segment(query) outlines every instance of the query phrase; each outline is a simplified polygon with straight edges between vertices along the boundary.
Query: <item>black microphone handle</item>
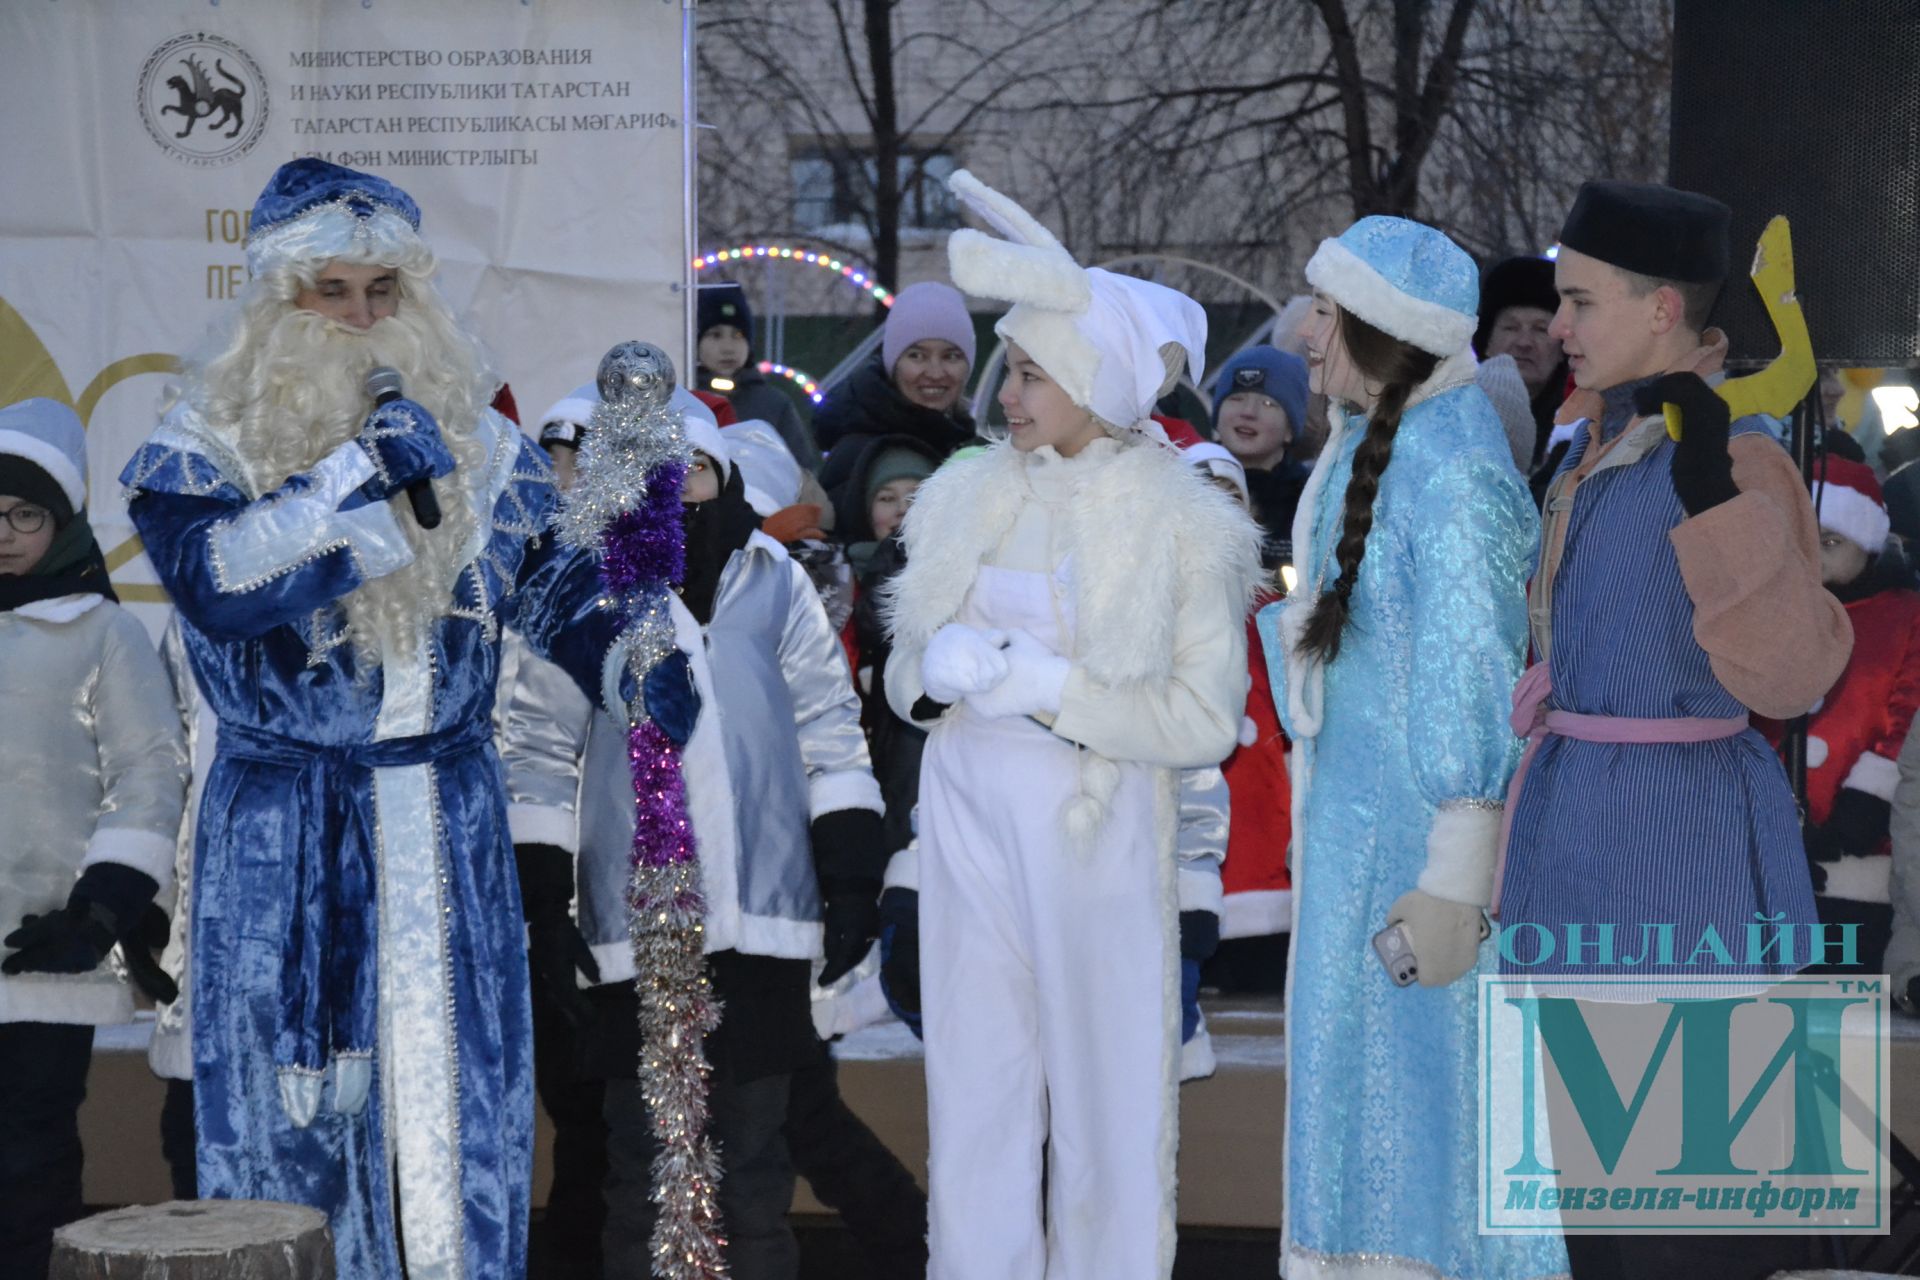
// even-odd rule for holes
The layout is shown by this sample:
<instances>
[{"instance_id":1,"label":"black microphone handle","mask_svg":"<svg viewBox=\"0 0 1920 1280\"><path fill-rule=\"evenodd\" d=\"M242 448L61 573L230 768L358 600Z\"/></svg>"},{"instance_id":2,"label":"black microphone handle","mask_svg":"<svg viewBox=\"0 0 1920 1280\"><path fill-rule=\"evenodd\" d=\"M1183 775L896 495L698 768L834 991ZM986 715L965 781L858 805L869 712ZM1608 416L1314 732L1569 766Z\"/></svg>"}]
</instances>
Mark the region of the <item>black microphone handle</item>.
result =
<instances>
[{"instance_id":1,"label":"black microphone handle","mask_svg":"<svg viewBox=\"0 0 1920 1280\"><path fill-rule=\"evenodd\" d=\"M408 485L406 491L415 520L423 530L431 530L438 527L442 519L442 513L429 480L423 479ZM402 397L402 391L394 390L385 393L376 398L376 408Z\"/></svg>"},{"instance_id":2,"label":"black microphone handle","mask_svg":"<svg viewBox=\"0 0 1920 1280\"><path fill-rule=\"evenodd\" d=\"M424 531L435 529L441 523L442 515L437 499L431 488L430 481L422 479L407 486L407 494L416 521Z\"/></svg>"}]
</instances>

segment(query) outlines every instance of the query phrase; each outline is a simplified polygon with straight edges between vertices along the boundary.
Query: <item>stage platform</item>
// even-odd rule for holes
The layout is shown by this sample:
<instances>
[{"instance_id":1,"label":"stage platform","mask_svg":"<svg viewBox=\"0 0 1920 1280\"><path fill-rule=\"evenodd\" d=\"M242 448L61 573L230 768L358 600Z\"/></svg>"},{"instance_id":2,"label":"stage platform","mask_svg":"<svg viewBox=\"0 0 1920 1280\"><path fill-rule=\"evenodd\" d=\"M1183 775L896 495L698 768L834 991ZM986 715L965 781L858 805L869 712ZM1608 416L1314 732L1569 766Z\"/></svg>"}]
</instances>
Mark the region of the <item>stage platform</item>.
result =
<instances>
[{"instance_id":1,"label":"stage platform","mask_svg":"<svg viewBox=\"0 0 1920 1280\"><path fill-rule=\"evenodd\" d=\"M1280 1213L1281 1135L1285 1090L1282 1014L1277 1000L1205 1000L1219 1065L1214 1077L1182 1086L1179 1221L1194 1227L1277 1229ZM89 1205L152 1203L171 1198L157 1130L164 1085L149 1072L144 1053L149 1024L139 1023L101 1033L80 1124L86 1149L85 1197ZM917 1040L896 1023L850 1035L838 1044L843 1094L908 1167L923 1175L926 1151L924 1066ZM1892 1019L1890 1103L1894 1132L1909 1146L1920 1150L1920 1021L1895 1012ZM542 1114L537 1139L534 1204L545 1204L552 1133ZM804 1215L824 1212L802 1184L794 1208Z\"/></svg>"}]
</instances>

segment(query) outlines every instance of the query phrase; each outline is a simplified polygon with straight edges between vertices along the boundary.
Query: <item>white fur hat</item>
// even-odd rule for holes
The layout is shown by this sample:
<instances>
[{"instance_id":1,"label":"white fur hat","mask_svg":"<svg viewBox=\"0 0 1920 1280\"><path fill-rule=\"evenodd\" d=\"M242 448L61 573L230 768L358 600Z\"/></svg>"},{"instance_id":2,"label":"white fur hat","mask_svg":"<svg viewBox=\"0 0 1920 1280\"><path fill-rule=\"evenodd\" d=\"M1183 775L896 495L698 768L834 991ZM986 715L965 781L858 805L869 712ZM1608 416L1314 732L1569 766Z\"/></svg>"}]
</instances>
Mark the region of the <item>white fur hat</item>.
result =
<instances>
[{"instance_id":1,"label":"white fur hat","mask_svg":"<svg viewBox=\"0 0 1920 1280\"><path fill-rule=\"evenodd\" d=\"M1203 362L1208 323L1200 306L1186 295L1152 282L1081 267L1046 228L1017 204L962 170L947 179L952 191L1005 239L969 229L954 231L948 242L950 270L956 285L969 294L1015 304L995 325L995 332L1030 355L1076 403L1115 427L1128 428L1148 418L1157 400L1178 377L1169 373L1160 349L1172 343L1185 351L1187 371L1197 380Z\"/></svg>"},{"instance_id":2,"label":"white fur hat","mask_svg":"<svg viewBox=\"0 0 1920 1280\"><path fill-rule=\"evenodd\" d=\"M670 404L680 412L684 431L689 442L694 449L705 454L719 466L723 483L730 474L733 463L732 452L712 410L684 387L675 386Z\"/></svg>"},{"instance_id":3,"label":"white fur hat","mask_svg":"<svg viewBox=\"0 0 1920 1280\"><path fill-rule=\"evenodd\" d=\"M0 455L14 455L38 466L56 484L75 512L85 507L87 473L85 430L73 408L52 399L35 397L0 408Z\"/></svg>"}]
</instances>

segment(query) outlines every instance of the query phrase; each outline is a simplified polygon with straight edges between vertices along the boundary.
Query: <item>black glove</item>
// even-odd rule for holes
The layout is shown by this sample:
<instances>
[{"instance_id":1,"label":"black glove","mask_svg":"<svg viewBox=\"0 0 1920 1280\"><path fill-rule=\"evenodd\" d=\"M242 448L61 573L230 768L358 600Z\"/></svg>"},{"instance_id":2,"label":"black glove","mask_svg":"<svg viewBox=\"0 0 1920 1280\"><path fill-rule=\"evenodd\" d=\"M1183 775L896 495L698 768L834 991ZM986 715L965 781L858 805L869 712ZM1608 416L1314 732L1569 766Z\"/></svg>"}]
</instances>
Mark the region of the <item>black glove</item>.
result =
<instances>
[{"instance_id":1,"label":"black glove","mask_svg":"<svg viewBox=\"0 0 1920 1280\"><path fill-rule=\"evenodd\" d=\"M1697 373L1677 373L1659 378L1635 392L1635 407L1641 414L1659 414L1667 403L1679 408L1682 423L1681 437L1672 454L1670 467L1673 487L1689 517L1697 515L1738 495L1728 448L1730 436L1730 407Z\"/></svg>"},{"instance_id":2,"label":"black glove","mask_svg":"<svg viewBox=\"0 0 1920 1280\"><path fill-rule=\"evenodd\" d=\"M44 915L29 915L0 943L17 951L0 963L0 972L10 975L33 972L48 973L84 973L95 969L118 941L134 931L159 889L152 877L119 863L101 862L87 867L76 883L64 908Z\"/></svg>"},{"instance_id":3,"label":"black glove","mask_svg":"<svg viewBox=\"0 0 1920 1280\"><path fill-rule=\"evenodd\" d=\"M1909 980L1904 992L1904 1001L1907 1011L1912 1013L1920 1009L1920 974Z\"/></svg>"},{"instance_id":4,"label":"black glove","mask_svg":"<svg viewBox=\"0 0 1920 1280\"><path fill-rule=\"evenodd\" d=\"M916 890L900 887L885 889L880 900L882 963L882 985L889 1004L897 1015L918 1033L921 1008L920 988L918 894Z\"/></svg>"},{"instance_id":5,"label":"black glove","mask_svg":"<svg viewBox=\"0 0 1920 1280\"><path fill-rule=\"evenodd\" d=\"M1824 827L1836 842L1840 853L1862 855L1876 853L1889 836L1891 807L1888 801L1852 787L1843 787L1837 794Z\"/></svg>"},{"instance_id":6,"label":"black glove","mask_svg":"<svg viewBox=\"0 0 1920 1280\"><path fill-rule=\"evenodd\" d=\"M592 1025L595 1019L593 1004L574 979L576 969L597 985L601 977L599 965L569 912L574 893L573 857L564 850L545 844L515 845L515 858L528 934L528 960L531 980L576 1031Z\"/></svg>"},{"instance_id":7,"label":"black glove","mask_svg":"<svg viewBox=\"0 0 1920 1280\"><path fill-rule=\"evenodd\" d=\"M167 945L169 934L169 918L156 904L149 904L131 934L122 939L122 949L129 978L135 986L157 1004L171 1004L179 998L178 984L157 962L154 955Z\"/></svg>"},{"instance_id":8,"label":"black glove","mask_svg":"<svg viewBox=\"0 0 1920 1280\"><path fill-rule=\"evenodd\" d=\"M881 929L881 912L876 900L881 884L876 880L836 881L823 885L824 966L817 981L821 987L830 986L859 964L870 949Z\"/></svg>"},{"instance_id":9,"label":"black glove","mask_svg":"<svg viewBox=\"0 0 1920 1280\"><path fill-rule=\"evenodd\" d=\"M1212 957L1219 944L1220 919L1216 913L1204 910L1185 910L1178 914L1180 954L1183 960L1203 962Z\"/></svg>"},{"instance_id":10,"label":"black glove","mask_svg":"<svg viewBox=\"0 0 1920 1280\"><path fill-rule=\"evenodd\" d=\"M455 470L455 460L443 442L438 425L424 407L401 397L372 410L355 441L367 454L377 474L361 487L370 499L380 501L402 491L417 481L441 478Z\"/></svg>"},{"instance_id":11,"label":"black glove","mask_svg":"<svg viewBox=\"0 0 1920 1280\"><path fill-rule=\"evenodd\" d=\"M1814 894L1824 893L1827 879L1826 869L1822 864L1836 861L1842 854L1834 837L1823 827L1802 818L1802 838Z\"/></svg>"}]
</instances>

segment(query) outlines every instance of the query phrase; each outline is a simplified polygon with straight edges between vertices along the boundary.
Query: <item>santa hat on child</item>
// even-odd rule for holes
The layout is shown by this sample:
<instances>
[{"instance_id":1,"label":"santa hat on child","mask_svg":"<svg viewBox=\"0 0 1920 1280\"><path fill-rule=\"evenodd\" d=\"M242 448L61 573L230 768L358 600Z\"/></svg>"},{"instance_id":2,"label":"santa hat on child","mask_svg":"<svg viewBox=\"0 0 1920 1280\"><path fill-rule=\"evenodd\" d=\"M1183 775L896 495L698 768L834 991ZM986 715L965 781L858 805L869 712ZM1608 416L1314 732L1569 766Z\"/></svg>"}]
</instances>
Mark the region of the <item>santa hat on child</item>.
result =
<instances>
[{"instance_id":1,"label":"santa hat on child","mask_svg":"<svg viewBox=\"0 0 1920 1280\"><path fill-rule=\"evenodd\" d=\"M1863 463L1829 455L1825 461L1825 478L1818 488L1818 521L1823 531L1839 534L1860 547L1870 556L1878 555L1884 547L1890 531L1890 520L1880 484L1872 469Z\"/></svg>"},{"instance_id":2,"label":"santa hat on child","mask_svg":"<svg viewBox=\"0 0 1920 1280\"><path fill-rule=\"evenodd\" d=\"M995 326L996 334L1023 349L1077 404L1117 431L1144 430L1159 398L1176 383L1184 366L1197 382L1204 359L1207 325L1203 310L1190 297L1164 286L1094 268L1081 268L1059 241L1023 208L962 170L947 179L952 192L1005 239L967 228L953 232L947 246L953 281L967 293L1014 304Z\"/></svg>"}]
</instances>

